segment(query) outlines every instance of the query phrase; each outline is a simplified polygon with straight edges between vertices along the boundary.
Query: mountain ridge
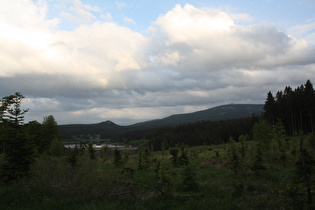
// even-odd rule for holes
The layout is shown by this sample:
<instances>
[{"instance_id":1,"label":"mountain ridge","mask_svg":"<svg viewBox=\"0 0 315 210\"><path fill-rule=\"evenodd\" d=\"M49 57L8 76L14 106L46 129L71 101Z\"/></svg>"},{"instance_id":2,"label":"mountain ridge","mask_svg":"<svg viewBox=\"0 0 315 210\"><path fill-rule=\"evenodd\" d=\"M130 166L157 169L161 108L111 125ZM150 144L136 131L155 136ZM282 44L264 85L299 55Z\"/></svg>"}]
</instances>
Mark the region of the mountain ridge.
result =
<instances>
[{"instance_id":1,"label":"mountain ridge","mask_svg":"<svg viewBox=\"0 0 315 210\"><path fill-rule=\"evenodd\" d=\"M253 114L257 114L260 115L263 111L263 104L225 104L227 105L222 105L211 108L204 110L197 111L189 113L177 114L171 115L167 117L160 119L151 120L130 125L131 126L147 124L155 124L158 122L164 121L167 126L175 126L179 124L191 123L202 121L215 121L220 120L235 119L240 118L249 117ZM179 123L179 119L181 122ZM238 113L231 113L236 112Z\"/></svg>"},{"instance_id":2,"label":"mountain ridge","mask_svg":"<svg viewBox=\"0 0 315 210\"><path fill-rule=\"evenodd\" d=\"M59 125L61 135L63 139L72 139L79 136L91 136L100 135L100 138L103 139L111 138L121 136L131 131L154 128L175 126L183 124L194 123L200 121L214 121L225 120L249 117L253 115L259 115L263 113L263 104L229 104L225 105L218 106L204 110L188 113L170 115L170 116L160 119L156 119L137 123L125 126L118 125L113 122L108 120L106 121L94 124L75 124Z\"/></svg>"}]
</instances>

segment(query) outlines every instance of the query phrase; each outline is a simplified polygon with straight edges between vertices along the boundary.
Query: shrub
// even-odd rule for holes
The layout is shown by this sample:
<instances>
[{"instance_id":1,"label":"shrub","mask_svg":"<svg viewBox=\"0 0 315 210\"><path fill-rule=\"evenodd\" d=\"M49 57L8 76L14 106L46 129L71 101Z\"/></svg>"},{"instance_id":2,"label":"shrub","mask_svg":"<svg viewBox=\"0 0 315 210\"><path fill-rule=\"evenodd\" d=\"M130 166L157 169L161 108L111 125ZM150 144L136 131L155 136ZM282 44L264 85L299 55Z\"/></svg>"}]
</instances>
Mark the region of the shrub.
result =
<instances>
[{"instance_id":1,"label":"shrub","mask_svg":"<svg viewBox=\"0 0 315 210\"><path fill-rule=\"evenodd\" d=\"M266 169L266 168L263 164L263 159L262 144L259 142L258 142L255 147L255 154L254 161L250 167L251 170L255 172L256 175L258 175L261 171Z\"/></svg>"},{"instance_id":2,"label":"shrub","mask_svg":"<svg viewBox=\"0 0 315 210\"><path fill-rule=\"evenodd\" d=\"M178 148L170 148L170 151L169 149L171 156L172 154L172 162L174 166L177 166L178 164Z\"/></svg>"},{"instance_id":3,"label":"shrub","mask_svg":"<svg viewBox=\"0 0 315 210\"><path fill-rule=\"evenodd\" d=\"M150 164L150 151L148 147L142 144L140 145L139 145L137 149L138 157L138 169L140 170L149 168Z\"/></svg>"},{"instance_id":4,"label":"shrub","mask_svg":"<svg viewBox=\"0 0 315 210\"><path fill-rule=\"evenodd\" d=\"M181 153L178 159L179 164L182 165L186 165L186 167L189 163L188 154L187 156L187 151L185 150L186 146L184 145L182 145L181 148Z\"/></svg>"},{"instance_id":5,"label":"shrub","mask_svg":"<svg viewBox=\"0 0 315 210\"><path fill-rule=\"evenodd\" d=\"M116 167L118 167L122 165L123 164L123 160L122 159L121 154L118 148L116 147L114 150L114 160L113 162Z\"/></svg>"},{"instance_id":6,"label":"shrub","mask_svg":"<svg viewBox=\"0 0 315 210\"><path fill-rule=\"evenodd\" d=\"M94 148L93 147L93 143L94 142L90 141L87 148L90 155L90 159L95 159L95 152L96 152Z\"/></svg>"},{"instance_id":7,"label":"shrub","mask_svg":"<svg viewBox=\"0 0 315 210\"><path fill-rule=\"evenodd\" d=\"M197 183L194 178L195 174L193 169L189 166L187 166L187 168L186 166L183 174L184 178L182 183L184 190L197 190L199 187Z\"/></svg>"},{"instance_id":8,"label":"shrub","mask_svg":"<svg viewBox=\"0 0 315 210\"><path fill-rule=\"evenodd\" d=\"M61 140L62 139L54 138L51 143L49 149L49 154L53 156L58 157L62 156L64 153L64 146Z\"/></svg>"}]
</instances>

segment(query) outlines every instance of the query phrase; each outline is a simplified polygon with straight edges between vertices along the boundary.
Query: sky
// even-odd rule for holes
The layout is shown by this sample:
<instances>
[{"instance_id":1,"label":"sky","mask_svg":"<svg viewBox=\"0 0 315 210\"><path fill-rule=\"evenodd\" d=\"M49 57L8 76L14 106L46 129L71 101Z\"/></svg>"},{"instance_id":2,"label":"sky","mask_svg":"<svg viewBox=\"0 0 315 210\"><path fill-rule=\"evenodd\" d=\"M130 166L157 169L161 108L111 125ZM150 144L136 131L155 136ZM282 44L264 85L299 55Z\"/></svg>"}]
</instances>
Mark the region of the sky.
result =
<instances>
[{"instance_id":1,"label":"sky","mask_svg":"<svg viewBox=\"0 0 315 210\"><path fill-rule=\"evenodd\" d=\"M21 104L30 111L25 115L25 121L37 120L42 123L44 116L53 115L58 124L82 123L87 124L110 120L119 125L128 125L138 122L163 118L173 114L188 113L230 103L247 104L263 104L269 90L275 95L278 90L283 90L285 86L297 87L309 80L315 83L315 0L204 0L200 1L168 0L155 1L151 0L124 0L120 1L108 0L16 0L12 1L0 0L0 98L19 92L27 98Z\"/></svg>"}]
</instances>

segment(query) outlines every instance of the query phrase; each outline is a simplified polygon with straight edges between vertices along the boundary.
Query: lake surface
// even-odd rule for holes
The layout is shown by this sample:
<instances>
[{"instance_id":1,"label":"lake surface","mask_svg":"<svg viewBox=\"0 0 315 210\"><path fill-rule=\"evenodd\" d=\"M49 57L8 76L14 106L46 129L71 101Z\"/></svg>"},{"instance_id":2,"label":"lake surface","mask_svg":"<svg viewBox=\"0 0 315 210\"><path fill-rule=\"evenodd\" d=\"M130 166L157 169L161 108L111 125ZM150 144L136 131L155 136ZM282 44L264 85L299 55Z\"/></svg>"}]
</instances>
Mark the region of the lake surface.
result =
<instances>
[{"instance_id":1,"label":"lake surface","mask_svg":"<svg viewBox=\"0 0 315 210\"><path fill-rule=\"evenodd\" d=\"M108 148L116 148L114 147L122 148L127 147L122 145L106 144L93 144L93 148L100 149L104 146L108 146ZM80 144L64 144L64 147L69 148L73 148L71 149L75 148L76 145L77 145L78 148L80 145Z\"/></svg>"}]
</instances>

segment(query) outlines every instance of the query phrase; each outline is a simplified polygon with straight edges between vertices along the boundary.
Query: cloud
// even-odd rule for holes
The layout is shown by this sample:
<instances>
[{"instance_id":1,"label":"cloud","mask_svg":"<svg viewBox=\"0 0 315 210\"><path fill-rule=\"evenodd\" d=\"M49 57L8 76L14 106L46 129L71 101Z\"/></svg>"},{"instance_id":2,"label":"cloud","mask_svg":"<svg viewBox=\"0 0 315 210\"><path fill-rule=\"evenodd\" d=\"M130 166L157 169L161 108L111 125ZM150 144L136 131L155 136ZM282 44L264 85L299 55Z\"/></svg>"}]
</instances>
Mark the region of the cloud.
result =
<instances>
[{"instance_id":1,"label":"cloud","mask_svg":"<svg viewBox=\"0 0 315 210\"><path fill-rule=\"evenodd\" d=\"M204 10L198 9L189 4L182 7L177 4L175 8L157 19L156 24L163 32L164 45L167 51L160 53L155 61L164 64L167 57L167 63L182 62L183 67L192 69L192 66L201 64L200 69L208 70L217 70L228 67L244 67L248 68L252 66L256 68L272 68L281 65L291 64L292 58L295 63L298 56L300 62L304 63L312 62L312 57L309 53L314 51L314 48L309 48L305 42L291 37L275 28L274 26L266 24L259 24L246 26L236 25L231 17L226 13L220 10ZM169 54L176 55L171 62ZM304 52L308 52L303 54L304 58L299 57ZM170 49L172 49L173 53L169 53Z\"/></svg>"},{"instance_id":2,"label":"cloud","mask_svg":"<svg viewBox=\"0 0 315 210\"><path fill-rule=\"evenodd\" d=\"M102 18L106 21L111 22L112 21L112 17L110 13L108 11L105 15L103 14L101 15L101 19Z\"/></svg>"},{"instance_id":3,"label":"cloud","mask_svg":"<svg viewBox=\"0 0 315 210\"><path fill-rule=\"evenodd\" d=\"M288 29L288 33L293 36L295 36L302 37L311 44L315 45L315 19L310 19L307 23L293 26Z\"/></svg>"},{"instance_id":4,"label":"cloud","mask_svg":"<svg viewBox=\"0 0 315 210\"><path fill-rule=\"evenodd\" d=\"M184 42L190 45L196 43L199 39L209 35L213 32L218 33L224 33L224 31L228 31L233 25L233 20L225 13L219 10L209 10L205 11L194 7L192 5L186 4L183 9L180 5L176 5L174 9L170 11L166 14L161 16L157 19L156 24L161 27L168 39L168 45L177 42Z\"/></svg>"},{"instance_id":5,"label":"cloud","mask_svg":"<svg viewBox=\"0 0 315 210\"><path fill-rule=\"evenodd\" d=\"M127 6L126 3L122 2L119 2L117 1L115 2L118 10L120 10L126 7Z\"/></svg>"},{"instance_id":6,"label":"cloud","mask_svg":"<svg viewBox=\"0 0 315 210\"><path fill-rule=\"evenodd\" d=\"M245 22L249 22L253 21L253 19L250 15L242 13L231 13L230 16L233 20Z\"/></svg>"},{"instance_id":7,"label":"cloud","mask_svg":"<svg viewBox=\"0 0 315 210\"><path fill-rule=\"evenodd\" d=\"M124 20L126 23L133 25L136 23L132 18L129 18L125 17Z\"/></svg>"},{"instance_id":8,"label":"cloud","mask_svg":"<svg viewBox=\"0 0 315 210\"><path fill-rule=\"evenodd\" d=\"M44 29L51 28L57 25L59 20L56 18L49 20L46 19L47 5L43 2L40 1L34 4L32 1L20 1L8 2L2 1L0 11L0 20L1 26L14 27L21 29L28 30L38 29L39 28ZM4 34L7 32L3 32L0 34Z\"/></svg>"},{"instance_id":9,"label":"cloud","mask_svg":"<svg viewBox=\"0 0 315 210\"><path fill-rule=\"evenodd\" d=\"M86 23L88 23L92 21L98 19L90 12L100 12L100 8L99 8L95 6L91 6L87 4L82 3L80 0L75 0L71 1L71 6L70 6L65 10L67 11L62 11L60 14L61 17L66 19L71 22Z\"/></svg>"},{"instance_id":10,"label":"cloud","mask_svg":"<svg viewBox=\"0 0 315 210\"><path fill-rule=\"evenodd\" d=\"M90 6L79 1L71 1L71 6L67 6L65 12L70 14L72 20L81 21L80 25L70 30L58 30L58 24L64 19L48 19L46 15L48 9L46 4L38 4L20 0L20 4L10 3L0 3L0 7L5 12L0 14L0 83L1 97L19 91L29 98L24 104L30 108L27 119L34 119L41 121L42 117L51 114L61 123L82 123L97 122L110 119L118 123L126 124L138 121L163 117L172 114L199 110L226 103L263 103L268 91L277 91L287 85L297 86L309 79L314 79L315 71L314 46L305 40L297 38L278 29L270 24L256 24L240 25L235 22L240 19L250 20L246 14L232 14L216 9L200 9L188 4L183 6L177 5L171 10L159 16L145 35L112 22L110 13L106 13L106 21L99 20L95 14L102 10L97 7ZM23 10L28 18L20 18ZM132 23L132 18L125 21Z\"/></svg>"}]
</instances>

